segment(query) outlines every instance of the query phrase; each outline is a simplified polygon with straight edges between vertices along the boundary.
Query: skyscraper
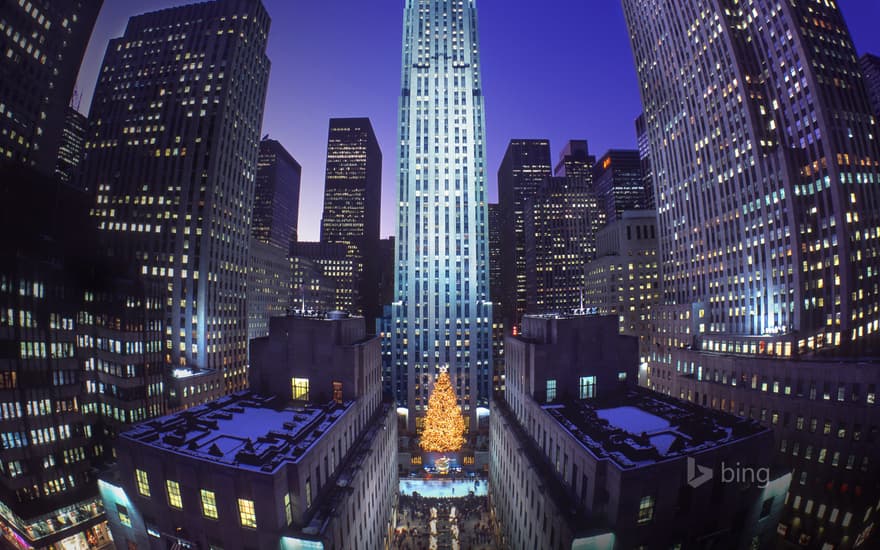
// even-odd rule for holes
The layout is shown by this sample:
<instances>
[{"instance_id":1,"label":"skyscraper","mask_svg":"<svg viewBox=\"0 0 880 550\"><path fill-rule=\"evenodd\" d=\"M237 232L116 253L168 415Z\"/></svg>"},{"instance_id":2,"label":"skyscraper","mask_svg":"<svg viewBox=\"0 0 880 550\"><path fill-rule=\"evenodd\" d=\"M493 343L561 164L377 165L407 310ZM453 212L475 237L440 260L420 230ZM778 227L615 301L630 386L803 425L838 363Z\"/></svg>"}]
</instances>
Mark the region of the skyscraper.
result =
<instances>
[{"instance_id":1,"label":"skyscraper","mask_svg":"<svg viewBox=\"0 0 880 550\"><path fill-rule=\"evenodd\" d=\"M246 284L249 240L261 124L270 64L265 52L269 23L268 15L259 0L220 0L156 11L131 18L123 37L110 41L92 101L86 157L82 173L97 195L93 216L103 236L102 242L113 254L135 265L140 273L158 282L165 305L165 363L222 370L228 391L246 387L247 348Z\"/></svg>"},{"instance_id":2,"label":"skyscraper","mask_svg":"<svg viewBox=\"0 0 880 550\"><path fill-rule=\"evenodd\" d=\"M68 107L66 112L64 125L55 168L55 174L66 184L78 185L79 168L83 158L87 124L87 118L72 107Z\"/></svg>"},{"instance_id":3,"label":"skyscraper","mask_svg":"<svg viewBox=\"0 0 880 550\"><path fill-rule=\"evenodd\" d=\"M499 202L502 226L501 237L501 260L504 294L502 305L504 312L504 322L509 330L515 330L526 308L525 235L524 231L525 205L526 199L534 194L546 177L551 176L550 145L548 140L540 139L515 139L510 141L497 174Z\"/></svg>"},{"instance_id":4,"label":"skyscraper","mask_svg":"<svg viewBox=\"0 0 880 550\"><path fill-rule=\"evenodd\" d=\"M410 411L409 428L419 428L435 376L447 367L466 417L473 425L477 406L487 407L491 388L491 330L492 306L489 296L488 236L486 198L484 118L476 8L473 0L451 3L434 0L406 0L404 18L401 95L399 107L398 220L393 345L395 353L394 390L399 404Z\"/></svg>"},{"instance_id":5,"label":"skyscraper","mask_svg":"<svg viewBox=\"0 0 880 550\"><path fill-rule=\"evenodd\" d=\"M298 215L301 183L301 166L287 150L276 140L265 137L260 141L256 180L251 232L253 237L261 242L271 244L287 251L293 241L297 240Z\"/></svg>"},{"instance_id":6,"label":"skyscraper","mask_svg":"<svg viewBox=\"0 0 880 550\"><path fill-rule=\"evenodd\" d=\"M499 203L489 203L487 206L488 222L490 289L490 295L493 305L492 334L493 370L493 385L496 392L504 389L504 358L503 354L504 338L504 316L502 303L504 292L501 259L502 249L501 245L502 215Z\"/></svg>"},{"instance_id":7,"label":"skyscraper","mask_svg":"<svg viewBox=\"0 0 880 550\"><path fill-rule=\"evenodd\" d=\"M103 0L83 0L75 2L55 2L51 0L29 0L25 2L3 2L3 16L0 20L0 51L4 52L0 60L0 115L3 121L3 130L0 134L0 161L22 163L33 167L45 174L53 174L55 168L67 111L82 59Z\"/></svg>"},{"instance_id":8,"label":"skyscraper","mask_svg":"<svg viewBox=\"0 0 880 550\"><path fill-rule=\"evenodd\" d=\"M648 198L645 188L639 151L635 150L623 150L613 149L606 152L602 157L598 159L594 167L593 180L596 192L604 208L606 218L609 222L621 218L623 210L648 209Z\"/></svg>"},{"instance_id":9,"label":"skyscraper","mask_svg":"<svg viewBox=\"0 0 880 550\"><path fill-rule=\"evenodd\" d=\"M587 140L569 140L560 152L558 161L554 168L553 176L572 178L584 178L592 187L592 170L595 163L595 157L589 153Z\"/></svg>"},{"instance_id":10,"label":"skyscraper","mask_svg":"<svg viewBox=\"0 0 880 550\"><path fill-rule=\"evenodd\" d=\"M735 5L703 0L643 2L623 0L624 11L631 36L654 167L663 304L657 311L654 346L648 362L648 384L653 388L710 407L756 418L774 429L778 451L794 475L778 533L792 544L847 548L876 521L865 513L880 491L880 471L872 463L880 453L877 435L863 437L864 426L880 423L876 401L878 363L857 359L877 353L876 338L880 322L880 264L876 251L880 234L878 151L876 128L853 44L836 3L755 1ZM689 28L687 33L671 32L673 28Z\"/></svg>"},{"instance_id":11,"label":"skyscraper","mask_svg":"<svg viewBox=\"0 0 880 550\"><path fill-rule=\"evenodd\" d=\"M655 208L655 204L653 180L653 171L651 163L651 151L644 114L642 113L636 118L635 122L636 136L643 181L646 198L646 208L651 209Z\"/></svg>"},{"instance_id":12,"label":"skyscraper","mask_svg":"<svg viewBox=\"0 0 880 550\"><path fill-rule=\"evenodd\" d=\"M373 331L373 320L381 315L381 303L375 290L378 283L378 257L381 198L381 178L382 156L374 131L368 118L336 118L329 121L323 216L321 222L321 242L326 243L344 243L350 245L349 254L356 266L351 312L365 315L368 319L368 330Z\"/></svg>"}]
</instances>

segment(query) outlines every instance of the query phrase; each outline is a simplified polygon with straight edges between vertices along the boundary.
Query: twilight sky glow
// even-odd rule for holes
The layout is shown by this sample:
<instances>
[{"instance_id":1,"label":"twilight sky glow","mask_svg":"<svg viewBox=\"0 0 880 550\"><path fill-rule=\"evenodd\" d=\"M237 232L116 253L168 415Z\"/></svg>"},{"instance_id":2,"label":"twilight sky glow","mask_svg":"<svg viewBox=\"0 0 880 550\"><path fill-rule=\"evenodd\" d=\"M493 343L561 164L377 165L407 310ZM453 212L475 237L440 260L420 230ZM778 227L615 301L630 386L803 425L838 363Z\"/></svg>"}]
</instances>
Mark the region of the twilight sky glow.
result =
<instances>
[{"instance_id":1,"label":"twilight sky glow","mask_svg":"<svg viewBox=\"0 0 880 550\"><path fill-rule=\"evenodd\" d=\"M478 0L487 132L487 177L490 201L496 201L496 172L510 138L550 138L554 161L565 140L587 138L592 154L600 155L609 148L635 148L634 120L641 110L630 45L619 0ZM303 166L299 229L302 240L318 240L322 204L328 122L330 117L369 116L383 152L382 236L394 234L396 173L397 108L399 91L403 0L333 0L319 1L263 0L272 19L268 48L272 66L262 132L280 141ZM87 112L108 39L122 35L129 16L188 2L176 0L104 1L76 86L82 95L80 110ZM848 22L858 53L880 53L880 2L869 0L837 0Z\"/></svg>"}]
</instances>

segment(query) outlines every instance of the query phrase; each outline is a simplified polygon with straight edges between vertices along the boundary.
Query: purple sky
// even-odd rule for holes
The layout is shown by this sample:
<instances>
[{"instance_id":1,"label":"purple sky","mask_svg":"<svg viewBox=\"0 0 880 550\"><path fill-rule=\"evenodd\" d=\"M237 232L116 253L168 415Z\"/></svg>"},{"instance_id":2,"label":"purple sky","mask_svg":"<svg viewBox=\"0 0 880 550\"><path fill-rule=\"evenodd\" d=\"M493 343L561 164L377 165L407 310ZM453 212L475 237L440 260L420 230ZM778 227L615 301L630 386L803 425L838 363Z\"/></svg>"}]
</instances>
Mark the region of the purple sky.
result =
<instances>
[{"instance_id":1,"label":"purple sky","mask_svg":"<svg viewBox=\"0 0 880 550\"><path fill-rule=\"evenodd\" d=\"M587 139L592 153L599 155L609 148L635 148L634 120L641 110L633 62L621 6L619 0L478 0L487 132L487 173L490 201L496 201L496 172L510 138L550 138L554 160L567 139ZM272 67L262 132L280 141L303 166L299 229L302 240L318 240L322 204L328 121L330 117L369 116L383 152L382 236L394 234L396 138L403 0L328 0L319 2L263 0L272 19L268 49ZM105 1L84 60L77 87L82 95L81 111L87 112L108 39L122 35L129 16L188 2L169 0ZM872 0L839 0L859 53L880 52L880 3Z\"/></svg>"}]
</instances>

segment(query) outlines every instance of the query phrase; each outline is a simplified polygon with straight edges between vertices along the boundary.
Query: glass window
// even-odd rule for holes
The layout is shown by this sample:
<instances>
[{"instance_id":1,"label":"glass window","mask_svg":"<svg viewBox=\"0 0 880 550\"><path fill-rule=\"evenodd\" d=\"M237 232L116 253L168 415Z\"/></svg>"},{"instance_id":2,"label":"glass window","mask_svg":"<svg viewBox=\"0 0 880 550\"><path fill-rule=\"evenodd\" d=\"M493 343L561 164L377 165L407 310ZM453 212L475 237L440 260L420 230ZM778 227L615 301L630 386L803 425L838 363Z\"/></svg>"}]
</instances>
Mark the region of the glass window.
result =
<instances>
[{"instance_id":1,"label":"glass window","mask_svg":"<svg viewBox=\"0 0 880 550\"><path fill-rule=\"evenodd\" d=\"M588 376L584 377L579 377L579 399L585 399L594 398L595 396L596 376Z\"/></svg>"},{"instance_id":2,"label":"glass window","mask_svg":"<svg viewBox=\"0 0 880 550\"><path fill-rule=\"evenodd\" d=\"M211 519L218 519L218 512L216 504L215 493L212 491L201 489L200 492L201 497L202 509L204 516Z\"/></svg>"},{"instance_id":3,"label":"glass window","mask_svg":"<svg viewBox=\"0 0 880 550\"><path fill-rule=\"evenodd\" d=\"M243 527L253 528L257 528L257 524L256 519L254 503L252 500L239 498L238 500L238 504L240 515L240 522Z\"/></svg>"},{"instance_id":4,"label":"glass window","mask_svg":"<svg viewBox=\"0 0 880 550\"><path fill-rule=\"evenodd\" d=\"M127 527L131 527L132 525L131 520L126 507L122 505L117 503L116 506L119 519L121 524Z\"/></svg>"},{"instance_id":5,"label":"glass window","mask_svg":"<svg viewBox=\"0 0 880 550\"><path fill-rule=\"evenodd\" d=\"M309 400L309 379L305 378L291 378L292 392L292 398L295 400Z\"/></svg>"},{"instance_id":6,"label":"glass window","mask_svg":"<svg viewBox=\"0 0 880 550\"><path fill-rule=\"evenodd\" d=\"M305 485L306 493L306 504L307 508L311 508L312 499L312 495L310 478L307 478L306 481Z\"/></svg>"},{"instance_id":7,"label":"glass window","mask_svg":"<svg viewBox=\"0 0 880 550\"><path fill-rule=\"evenodd\" d=\"M653 496L644 496L640 501L638 515L638 524L644 524L650 522L653 518L654 506L655 500Z\"/></svg>"},{"instance_id":8,"label":"glass window","mask_svg":"<svg viewBox=\"0 0 880 550\"><path fill-rule=\"evenodd\" d=\"M556 396L556 379L546 380L546 401L551 402L555 400Z\"/></svg>"},{"instance_id":9,"label":"glass window","mask_svg":"<svg viewBox=\"0 0 880 550\"><path fill-rule=\"evenodd\" d=\"M287 525L291 525L293 521L291 498L290 493L286 493L284 496L284 502L285 516Z\"/></svg>"},{"instance_id":10,"label":"glass window","mask_svg":"<svg viewBox=\"0 0 880 550\"><path fill-rule=\"evenodd\" d=\"M182 501L179 484L178 482L170 480L166 480L166 486L168 498L169 505L174 508L182 509Z\"/></svg>"},{"instance_id":11,"label":"glass window","mask_svg":"<svg viewBox=\"0 0 880 550\"><path fill-rule=\"evenodd\" d=\"M149 484L148 475L145 471L136 468L136 481L138 492L142 495L146 497L150 497L151 496Z\"/></svg>"},{"instance_id":12,"label":"glass window","mask_svg":"<svg viewBox=\"0 0 880 550\"><path fill-rule=\"evenodd\" d=\"M333 395L333 400L337 403L342 403L343 399L343 389L342 391L343 386L342 382L338 381L332 381Z\"/></svg>"}]
</instances>

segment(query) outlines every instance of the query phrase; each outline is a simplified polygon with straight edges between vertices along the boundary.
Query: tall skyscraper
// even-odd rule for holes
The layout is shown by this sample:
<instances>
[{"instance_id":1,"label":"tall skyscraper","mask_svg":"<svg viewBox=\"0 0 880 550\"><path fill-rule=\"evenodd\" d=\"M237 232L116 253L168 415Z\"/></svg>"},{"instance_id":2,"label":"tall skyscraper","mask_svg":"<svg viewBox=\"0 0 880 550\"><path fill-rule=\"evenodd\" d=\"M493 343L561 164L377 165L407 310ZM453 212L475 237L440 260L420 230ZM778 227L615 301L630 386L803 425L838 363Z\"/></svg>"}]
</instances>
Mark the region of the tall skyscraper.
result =
<instances>
[{"instance_id":1,"label":"tall skyscraper","mask_svg":"<svg viewBox=\"0 0 880 550\"><path fill-rule=\"evenodd\" d=\"M526 313L570 313L580 307L584 286L584 265L595 257L596 247L596 234L605 222L605 216L599 201L590 188L588 179L577 176L570 171L571 177L547 177L534 194L526 200L524 225L525 243Z\"/></svg>"},{"instance_id":2,"label":"tall skyscraper","mask_svg":"<svg viewBox=\"0 0 880 550\"><path fill-rule=\"evenodd\" d=\"M551 175L550 146L548 139L515 139L510 141L497 174L499 205L501 212L502 229L501 234L501 260L504 295L502 302L504 313L504 322L509 330L515 330L526 309L526 280L524 223L525 215L525 201L535 193L545 179Z\"/></svg>"},{"instance_id":3,"label":"tall skyscraper","mask_svg":"<svg viewBox=\"0 0 880 550\"><path fill-rule=\"evenodd\" d=\"M646 367L650 387L711 407L757 418L774 429L778 453L793 472L793 480L778 531L789 543L815 547L849 548L877 522L868 512L880 490L880 471L874 462L880 454L879 437L862 435L880 422L876 401L878 363L856 359L876 354L880 312L879 209L880 157L875 124L856 54L840 11L834 2L782 2L755 0L736 5L705 0L643 2L624 0L654 167L663 304L656 319L656 341Z\"/></svg>"},{"instance_id":4,"label":"tall skyscraper","mask_svg":"<svg viewBox=\"0 0 880 550\"><path fill-rule=\"evenodd\" d=\"M270 17L258 0L220 0L156 11L131 18L123 37L110 41L92 101L84 176L97 194L93 215L109 251L136 266L140 273L159 283L165 310L165 360L167 364L222 370L228 391L246 387L247 337L246 288L248 251L262 117L270 64L265 52Z\"/></svg>"},{"instance_id":5,"label":"tall skyscraper","mask_svg":"<svg viewBox=\"0 0 880 550\"><path fill-rule=\"evenodd\" d=\"M287 251L292 243L297 240L298 215L301 183L301 166L287 150L276 140L264 137L260 142L254 198L251 234L258 241L279 247Z\"/></svg>"},{"instance_id":6,"label":"tall skyscraper","mask_svg":"<svg viewBox=\"0 0 880 550\"><path fill-rule=\"evenodd\" d=\"M489 296L489 263L485 168L485 134L476 8L473 0L451 3L438 0L409 0L405 2L399 128L398 220L393 344L395 352L394 390L399 404L410 411L409 427L419 428L435 376L447 367L466 417L473 426L478 406L487 407L491 388L491 330L492 306Z\"/></svg>"},{"instance_id":7,"label":"tall skyscraper","mask_svg":"<svg viewBox=\"0 0 880 550\"><path fill-rule=\"evenodd\" d=\"M643 113L636 118L635 122L637 145L641 167L643 182L646 198L646 209L655 209L655 204L653 178L653 171L651 161L651 154L650 143L647 131L647 127Z\"/></svg>"},{"instance_id":8,"label":"tall skyscraper","mask_svg":"<svg viewBox=\"0 0 880 550\"><path fill-rule=\"evenodd\" d=\"M67 110L78 74L80 65L103 0L84 0L65 2L57 2L50 0L32 0L16 2L8 0L3 3L0 31L0 108L4 128L0 135L0 161L22 163L33 167L45 174L52 174L55 170Z\"/></svg>"},{"instance_id":9,"label":"tall skyscraper","mask_svg":"<svg viewBox=\"0 0 880 550\"><path fill-rule=\"evenodd\" d=\"M864 54L859 61L873 111L876 117L880 117L880 57L873 54Z\"/></svg>"},{"instance_id":10,"label":"tall skyscraper","mask_svg":"<svg viewBox=\"0 0 880 550\"><path fill-rule=\"evenodd\" d=\"M597 195L603 205L606 218L609 222L621 218L623 210L648 209L648 198L645 188L639 151L635 150L623 150L613 149L606 152L602 157L598 159L594 167L593 180Z\"/></svg>"},{"instance_id":11,"label":"tall skyscraper","mask_svg":"<svg viewBox=\"0 0 880 550\"><path fill-rule=\"evenodd\" d=\"M78 185L79 168L83 158L87 126L87 118L72 107L68 107L66 112L64 125L55 168L55 173L63 183Z\"/></svg>"},{"instance_id":12,"label":"tall skyscraper","mask_svg":"<svg viewBox=\"0 0 880 550\"><path fill-rule=\"evenodd\" d=\"M338 118L330 120L328 138L323 217L321 221L321 242L326 243L344 243L349 245L349 255L355 264L355 281L351 312L365 315L368 319L368 330L373 331L374 319L382 315L380 300L376 292L378 280L379 231L380 227L382 154L369 118Z\"/></svg>"},{"instance_id":13,"label":"tall skyscraper","mask_svg":"<svg viewBox=\"0 0 880 550\"><path fill-rule=\"evenodd\" d=\"M504 294L502 265L501 261L502 247L501 243L502 217L501 209L499 203L488 203L487 208L488 220L490 297L493 304L492 333L493 379L493 386L496 391L501 391L504 387L504 358L503 354L504 340L504 315L502 302Z\"/></svg>"},{"instance_id":14,"label":"tall skyscraper","mask_svg":"<svg viewBox=\"0 0 880 550\"><path fill-rule=\"evenodd\" d=\"M560 152L559 159L554 169L554 176L572 178L584 178L592 185L592 170L595 163L595 157L589 153L587 140L569 140Z\"/></svg>"}]
</instances>

